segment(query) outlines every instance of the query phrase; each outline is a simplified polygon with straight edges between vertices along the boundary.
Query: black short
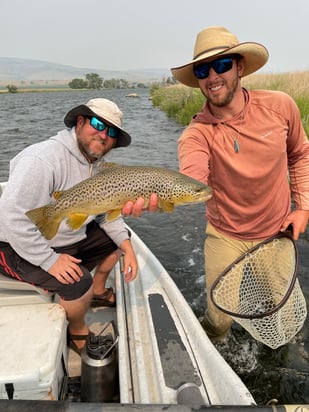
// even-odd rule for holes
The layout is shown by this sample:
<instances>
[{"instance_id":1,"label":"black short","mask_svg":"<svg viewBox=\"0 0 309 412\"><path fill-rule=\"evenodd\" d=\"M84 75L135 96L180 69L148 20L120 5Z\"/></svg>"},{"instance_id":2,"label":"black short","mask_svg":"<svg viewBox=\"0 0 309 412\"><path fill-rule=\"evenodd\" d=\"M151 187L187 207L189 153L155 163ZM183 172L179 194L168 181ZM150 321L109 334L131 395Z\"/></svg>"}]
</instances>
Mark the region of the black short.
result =
<instances>
[{"instance_id":1,"label":"black short","mask_svg":"<svg viewBox=\"0 0 309 412\"><path fill-rule=\"evenodd\" d=\"M82 260L81 267L84 275L79 282L72 284L62 284L55 278L41 268L32 264L20 257L8 243L0 242L0 273L9 277L38 286L50 292L56 293L62 298L66 300L74 300L79 298L85 294L92 284L92 277L90 273L98 264L118 248L116 244L111 239L99 226L94 220L87 225L86 238L72 245L54 248L57 253L64 253L73 256Z\"/></svg>"}]
</instances>

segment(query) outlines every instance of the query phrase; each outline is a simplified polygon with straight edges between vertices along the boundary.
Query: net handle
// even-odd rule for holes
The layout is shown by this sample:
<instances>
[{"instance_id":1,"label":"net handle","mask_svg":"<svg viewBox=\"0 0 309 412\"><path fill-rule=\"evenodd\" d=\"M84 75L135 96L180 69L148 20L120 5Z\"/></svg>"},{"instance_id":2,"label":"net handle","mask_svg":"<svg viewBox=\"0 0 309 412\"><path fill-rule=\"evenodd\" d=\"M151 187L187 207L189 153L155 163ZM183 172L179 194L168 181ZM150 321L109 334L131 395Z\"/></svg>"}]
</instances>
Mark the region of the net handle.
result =
<instances>
[{"instance_id":1,"label":"net handle","mask_svg":"<svg viewBox=\"0 0 309 412\"><path fill-rule=\"evenodd\" d=\"M298 260L298 251L295 242L293 238L292 228L290 225L287 230L279 233L261 242L250 249L245 253L231 263L219 276L215 281L211 287L210 291L211 299L214 305L219 309L225 313L231 316L246 319L256 319L265 317L271 315L279 310L286 302L290 296L293 290L296 280L297 276ZM294 272L288 289L286 293L281 302L269 311L260 314L250 315L241 314L230 311L222 307L215 301L214 294L214 290L217 285L226 274L234 265L238 263L242 260L248 255L256 250L260 247L269 243L276 239L284 238L282 237L288 238L292 243L294 248L295 256L295 261Z\"/></svg>"}]
</instances>

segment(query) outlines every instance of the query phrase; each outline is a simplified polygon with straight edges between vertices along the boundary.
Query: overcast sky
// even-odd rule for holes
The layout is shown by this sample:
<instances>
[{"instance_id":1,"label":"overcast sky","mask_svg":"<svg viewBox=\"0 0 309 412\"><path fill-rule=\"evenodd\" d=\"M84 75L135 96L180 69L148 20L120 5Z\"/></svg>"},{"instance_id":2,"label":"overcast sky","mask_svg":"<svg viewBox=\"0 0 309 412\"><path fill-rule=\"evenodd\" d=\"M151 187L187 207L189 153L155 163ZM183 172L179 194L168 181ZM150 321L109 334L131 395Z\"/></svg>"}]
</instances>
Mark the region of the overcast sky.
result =
<instances>
[{"instance_id":1,"label":"overcast sky","mask_svg":"<svg viewBox=\"0 0 309 412\"><path fill-rule=\"evenodd\" d=\"M181 0L1 0L0 15L1 57L15 57L41 60L73 66L107 70L117 70L155 68L168 68L184 64L191 61L196 35L203 28L213 25L222 25L237 35L240 41L252 41L261 43L267 47L270 53L270 60L263 70L274 73L309 69L309 0Z\"/></svg>"}]
</instances>

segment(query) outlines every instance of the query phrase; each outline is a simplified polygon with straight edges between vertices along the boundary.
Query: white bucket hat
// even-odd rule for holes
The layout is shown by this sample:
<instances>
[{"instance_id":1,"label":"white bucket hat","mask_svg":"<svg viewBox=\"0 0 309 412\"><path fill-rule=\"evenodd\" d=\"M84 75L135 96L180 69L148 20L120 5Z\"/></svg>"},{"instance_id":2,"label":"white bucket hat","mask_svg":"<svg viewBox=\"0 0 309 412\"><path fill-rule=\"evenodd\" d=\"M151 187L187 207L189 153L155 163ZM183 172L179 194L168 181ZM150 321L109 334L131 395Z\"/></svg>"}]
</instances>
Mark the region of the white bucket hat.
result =
<instances>
[{"instance_id":1,"label":"white bucket hat","mask_svg":"<svg viewBox=\"0 0 309 412\"><path fill-rule=\"evenodd\" d=\"M123 114L115 103L107 99L101 98L96 98L88 101L86 104L80 105L70 110L66 115L64 119L65 125L70 128L76 125L78 116L94 116L115 126L119 129L119 135L116 141L116 147L124 147L128 146L131 142L131 138L129 134L123 130L121 126Z\"/></svg>"},{"instance_id":2,"label":"white bucket hat","mask_svg":"<svg viewBox=\"0 0 309 412\"><path fill-rule=\"evenodd\" d=\"M242 56L244 61L244 71L242 77L250 74L258 70L267 62L269 55L267 49L259 43L249 42L240 43L235 35L227 30L226 28L218 26L212 26L201 31L197 36L194 49L194 55L193 60L186 64L181 66L172 68L171 71L174 77L180 82L191 87L199 87L199 84L193 72L193 66L198 62L220 56L238 54Z\"/></svg>"}]
</instances>

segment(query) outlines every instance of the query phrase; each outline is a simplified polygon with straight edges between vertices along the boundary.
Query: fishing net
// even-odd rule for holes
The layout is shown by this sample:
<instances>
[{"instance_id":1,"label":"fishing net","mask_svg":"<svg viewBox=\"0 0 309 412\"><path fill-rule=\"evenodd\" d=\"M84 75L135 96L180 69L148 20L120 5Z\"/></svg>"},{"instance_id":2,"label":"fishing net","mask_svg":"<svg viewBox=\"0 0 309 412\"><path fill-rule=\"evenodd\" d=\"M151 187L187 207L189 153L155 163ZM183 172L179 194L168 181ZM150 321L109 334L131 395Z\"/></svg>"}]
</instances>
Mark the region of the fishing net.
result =
<instances>
[{"instance_id":1,"label":"fishing net","mask_svg":"<svg viewBox=\"0 0 309 412\"><path fill-rule=\"evenodd\" d=\"M303 326L307 313L305 300L296 276L298 255L295 243L287 231L257 245L232 263L229 267L224 270L211 288L211 299L218 308L228 314L251 334L257 340L274 349L290 341Z\"/></svg>"}]
</instances>

